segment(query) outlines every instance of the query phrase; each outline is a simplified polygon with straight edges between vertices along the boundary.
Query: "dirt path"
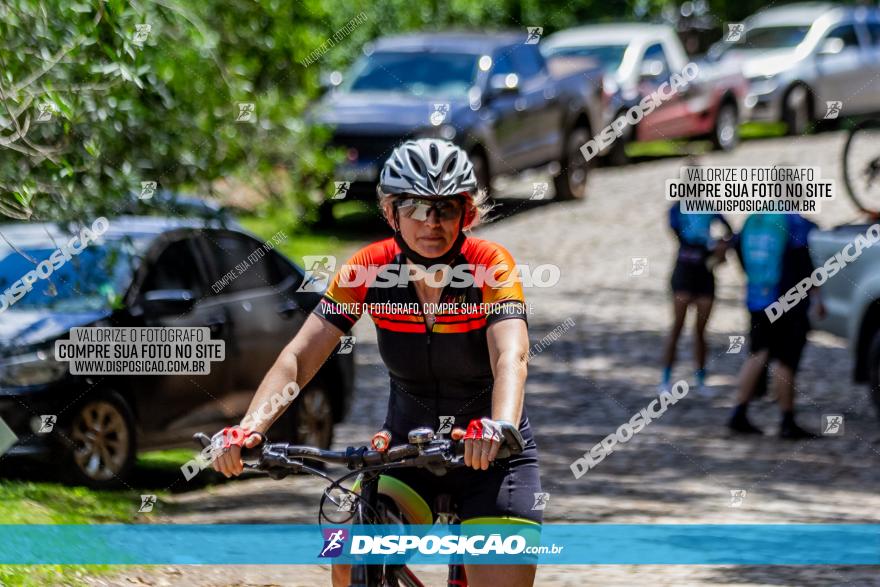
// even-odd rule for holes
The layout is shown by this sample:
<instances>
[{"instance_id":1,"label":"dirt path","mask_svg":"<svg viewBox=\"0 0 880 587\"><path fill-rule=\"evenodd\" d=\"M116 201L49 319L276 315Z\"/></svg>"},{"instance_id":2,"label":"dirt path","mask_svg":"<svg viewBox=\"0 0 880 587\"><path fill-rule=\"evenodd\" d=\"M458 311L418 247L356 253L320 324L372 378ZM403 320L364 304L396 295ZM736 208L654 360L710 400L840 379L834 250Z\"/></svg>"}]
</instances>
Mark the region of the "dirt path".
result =
<instances>
[{"instance_id":1,"label":"dirt path","mask_svg":"<svg viewBox=\"0 0 880 587\"><path fill-rule=\"evenodd\" d=\"M525 294L535 310L529 321L533 344L569 317L576 325L531 361L526 400L541 454L544 490L551 493L547 522L666 523L739 523L880 522L880 431L865 389L850 382L851 360L843 342L829 335L812 333L798 383L801 424L818 430L822 413L844 413L846 434L810 443L782 443L772 436L748 440L727 438L723 424L732 403L732 385L744 355L726 354L728 335L747 334L747 316L742 306L743 277L733 263L719 269L718 302L708 330L712 347L709 383L718 392L713 398L690 394L583 478L575 480L568 465L653 398L660 375L659 352L670 320L667 287L674 246L665 224L664 180L677 176L682 160L677 158L597 171L591 178L591 195L585 202L543 206L481 230L480 236L504 243L520 264L558 263L563 273L557 288L530 288ZM855 567L579 566L540 568L538 586L599 585L879 585L880 573L876 567ZM177 515L160 521L178 523L273 522L313 523L319 486L306 478L283 483L254 479L175 496ZM93 585L211 586L328 584L326 567L234 567L158 568L124 572L110 580L94 579ZM351 416L337 431L337 446L367 439L384 416L387 376L378 355L371 323L358 324L358 388ZM843 134L827 133L817 137L750 142L730 154L711 154L704 162L732 165L779 163L822 166L824 176L836 177ZM842 195L817 219L825 227L855 218L854 210ZM757 424L775 433L779 411L774 405L758 402L752 411ZM684 338L676 378L691 376L690 336ZM649 274L635 278L630 275L631 257L648 257ZM729 507L731 488L748 490L742 507ZM426 576L429 585L443 585L444 569L432 567Z\"/></svg>"}]
</instances>

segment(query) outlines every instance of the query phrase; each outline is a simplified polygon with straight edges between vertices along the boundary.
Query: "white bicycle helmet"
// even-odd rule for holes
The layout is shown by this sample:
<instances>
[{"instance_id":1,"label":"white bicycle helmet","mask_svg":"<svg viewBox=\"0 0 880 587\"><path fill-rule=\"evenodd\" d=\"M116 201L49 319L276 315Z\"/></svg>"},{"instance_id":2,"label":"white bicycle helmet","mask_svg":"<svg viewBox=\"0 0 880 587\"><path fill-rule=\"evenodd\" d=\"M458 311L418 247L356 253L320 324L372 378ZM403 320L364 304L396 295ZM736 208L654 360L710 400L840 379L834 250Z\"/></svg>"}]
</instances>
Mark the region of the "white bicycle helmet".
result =
<instances>
[{"instance_id":1,"label":"white bicycle helmet","mask_svg":"<svg viewBox=\"0 0 880 587\"><path fill-rule=\"evenodd\" d=\"M457 196L461 194L476 195L477 183L472 164L467 155L461 148L450 142L438 139L425 138L407 141L395 148L382 169L379 180L378 189L382 195L410 194L427 197Z\"/></svg>"}]
</instances>

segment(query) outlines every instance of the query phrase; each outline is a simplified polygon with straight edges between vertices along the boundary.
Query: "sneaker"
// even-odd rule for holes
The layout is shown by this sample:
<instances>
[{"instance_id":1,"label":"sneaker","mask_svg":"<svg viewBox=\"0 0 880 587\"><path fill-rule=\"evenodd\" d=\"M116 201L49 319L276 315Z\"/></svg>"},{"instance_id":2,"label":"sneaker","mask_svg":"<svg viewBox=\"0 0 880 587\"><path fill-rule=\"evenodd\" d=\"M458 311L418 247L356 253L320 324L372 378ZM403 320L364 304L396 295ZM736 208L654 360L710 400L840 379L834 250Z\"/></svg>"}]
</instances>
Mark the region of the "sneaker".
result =
<instances>
[{"instance_id":1,"label":"sneaker","mask_svg":"<svg viewBox=\"0 0 880 587\"><path fill-rule=\"evenodd\" d=\"M717 396L717 390L713 387L705 385L697 385L696 389L697 395L702 397L711 398Z\"/></svg>"},{"instance_id":2,"label":"sneaker","mask_svg":"<svg viewBox=\"0 0 880 587\"><path fill-rule=\"evenodd\" d=\"M744 417L740 418L732 418L729 420L727 425L730 430L736 433L745 434L763 435L763 431L759 428L754 426L747 418Z\"/></svg>"},{"instance_id":3,"label":"sneaker","mask_svg":"<svg viewBox=\"0 0 880 587\"><path fill-rule=\"evenodd\" d=\"M793 422L787 425L783 425L780 429L780 438L788 440L811 440L819 438L819 436L803 429Z\"/></svg>"}]
</instances>

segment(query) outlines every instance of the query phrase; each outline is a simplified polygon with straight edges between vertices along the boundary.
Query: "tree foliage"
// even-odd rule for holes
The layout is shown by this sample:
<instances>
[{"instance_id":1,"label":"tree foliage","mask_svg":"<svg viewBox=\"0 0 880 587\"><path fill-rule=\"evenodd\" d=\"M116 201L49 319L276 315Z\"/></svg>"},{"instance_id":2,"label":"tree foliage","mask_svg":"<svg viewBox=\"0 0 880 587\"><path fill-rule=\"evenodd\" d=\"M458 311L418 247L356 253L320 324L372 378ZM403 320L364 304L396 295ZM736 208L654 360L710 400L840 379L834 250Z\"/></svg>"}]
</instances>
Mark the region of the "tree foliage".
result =
<instances>
[{"instance_id":1,"label":"tree foliage","mask_svg":"<svg viewBox=\"0 0 880 587\"><path fill-rule=\"evenodd\" d=\"M78 218L121 211L139 195L142 182L156 182L157 188L210 194L217 179L232 176L249 178L275 199L309 214L315 205L308 197L322 191L332 172L334 154L323 147L328 132L305 125L304 112L317 95L319 72L347 67L372 38L404 31L458 29L523 29L540 25L546 33L591 21L638 18L644 21L661 16L669 3L658 0L482 0L385 0L358 4L345 0L27 0L5 0L0 5L0 214L14 218ZM711 0L707 5L720 31L724 21L741 20L762 4L752 0ZM282 185L264 180L280 170L290 179ZM239 120L244 104L254 104L249 121ZM356 26L348 26L357 15L362 15Z\"/></svg>"}]
</instances>

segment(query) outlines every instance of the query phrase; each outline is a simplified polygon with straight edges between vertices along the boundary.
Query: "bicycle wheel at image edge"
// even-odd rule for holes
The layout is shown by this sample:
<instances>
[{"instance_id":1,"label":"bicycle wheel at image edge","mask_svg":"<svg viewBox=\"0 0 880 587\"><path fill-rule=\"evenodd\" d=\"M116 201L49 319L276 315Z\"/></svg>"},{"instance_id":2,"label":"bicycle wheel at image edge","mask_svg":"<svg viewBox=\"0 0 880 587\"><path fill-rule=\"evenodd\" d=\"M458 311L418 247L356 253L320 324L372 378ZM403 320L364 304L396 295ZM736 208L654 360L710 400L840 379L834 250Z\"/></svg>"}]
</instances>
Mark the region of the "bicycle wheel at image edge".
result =
<instances>
[{"instance_id":1,"label":"bicycle wheel at image edge","mask_svg":"<svg viewBox=\"0 0 880 587\"><path fill-rule=\"evenodd\" d=\"M843 168L844 180L847 191L854 203L860 210L875 216L880 215L880 120L870 119L859 123L850 130L843 151Z\"/></svg>"}]
</instances>

